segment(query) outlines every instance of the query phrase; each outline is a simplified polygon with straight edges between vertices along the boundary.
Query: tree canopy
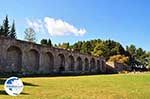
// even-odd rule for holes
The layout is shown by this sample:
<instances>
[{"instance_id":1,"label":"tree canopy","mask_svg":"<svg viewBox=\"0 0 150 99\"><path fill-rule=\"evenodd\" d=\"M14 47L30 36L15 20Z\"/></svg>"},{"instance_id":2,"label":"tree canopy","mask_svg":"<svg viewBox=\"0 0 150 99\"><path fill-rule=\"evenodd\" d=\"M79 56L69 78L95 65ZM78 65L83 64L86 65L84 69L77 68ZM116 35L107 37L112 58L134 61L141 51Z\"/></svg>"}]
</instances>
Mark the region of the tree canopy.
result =
<instances>
[{"instance_id":1,"label":"tree canopy","mask_svg":"<svg viewBox=\"0 0 150 99\"><path fill-rule=\"evenodd\" d=\"M40 43L43 45L52 46L52 43L50 39L46 40L48 39L42 39Z\"/></svg>"},{"instance_id":2,"label":"tree canopy","mask_svg":"<svg viewBox=\"0 0 150 99\"><path fill-rule=\"evenodd\" d=\"M67 49L71 49L77 52L93 55L99 57L105 57L106 61L116 61L121 62L130 66L134 66L138 65L149 66L150 68L150 52L147 52L141 48L136 48L136 46L132 44L128 46L126 46L126 50L119 42L117 42L113 40L108 40L94 39L96 40L83 41L79 41L71 45L68 43L64 43L56 45L57 47Z\"/></svg>"},{"instance_id":3,"label":"tree canopy","mask_svg":"<svg viewBox=\"0 0 150 99\"><path fill-rule=\"evenodd\" d=\"M0 36L9 37L15 39L16 37L16 33L15 24L14 20L12 26L9 25L9 20L7 14L4 20L3 19L3 23L4 24L0 25Z\"/></svg>"}]
</instances>

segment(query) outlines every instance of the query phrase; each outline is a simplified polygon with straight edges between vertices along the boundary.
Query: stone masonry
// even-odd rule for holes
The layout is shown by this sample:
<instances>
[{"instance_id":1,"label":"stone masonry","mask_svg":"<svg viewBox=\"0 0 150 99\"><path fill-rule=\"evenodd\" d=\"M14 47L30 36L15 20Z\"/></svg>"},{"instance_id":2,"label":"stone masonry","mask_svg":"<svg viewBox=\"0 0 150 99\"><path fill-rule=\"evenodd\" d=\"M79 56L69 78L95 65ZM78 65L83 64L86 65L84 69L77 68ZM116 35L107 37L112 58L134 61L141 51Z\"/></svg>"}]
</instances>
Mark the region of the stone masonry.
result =
<instances>
[{"instance_id":1,"label":"stone masonry","mask_svg":"<svg viewBox=\"0 0 150 99\"><path fill-rule=\"evenodd\" d=\"M33 43L19 40L12 39L4 37L0 37L0 72L18 72L35 73L55 73L62 72L81 73L105 73L105 62L104 58L100 57L96 57L86 54L82 54L77 52L71 51L66 50L52 47L45 46L38 44Z\"/></svg>"}]
</instances>

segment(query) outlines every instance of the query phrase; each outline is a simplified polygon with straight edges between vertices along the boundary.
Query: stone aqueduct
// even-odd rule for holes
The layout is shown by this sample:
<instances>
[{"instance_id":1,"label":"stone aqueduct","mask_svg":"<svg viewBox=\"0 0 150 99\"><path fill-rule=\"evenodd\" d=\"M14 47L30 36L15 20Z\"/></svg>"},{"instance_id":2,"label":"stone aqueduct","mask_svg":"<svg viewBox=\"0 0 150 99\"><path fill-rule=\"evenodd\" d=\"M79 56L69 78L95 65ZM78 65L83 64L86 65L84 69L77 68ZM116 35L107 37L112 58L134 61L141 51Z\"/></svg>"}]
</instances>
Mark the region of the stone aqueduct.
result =
<instances>
[{"instance_id":1,"label":"stone aqueduct","mask_svg":"<svg viewBox=\"0 0 150 99\"><path fill-rule=\"evenodd\" d=\"M37 44L32 43L24 41L18 40L2 37L0 37L0 72L18 72L23 71L29 73L27 72L40 73L57 73L61 71L65 72L80 73L104 73L105 71L105 62L104 58L100 57L95 57L90 55L78 53L73 51L70 51L62 49L52 47L44 46Z\"/></svg>"}]
</instances>

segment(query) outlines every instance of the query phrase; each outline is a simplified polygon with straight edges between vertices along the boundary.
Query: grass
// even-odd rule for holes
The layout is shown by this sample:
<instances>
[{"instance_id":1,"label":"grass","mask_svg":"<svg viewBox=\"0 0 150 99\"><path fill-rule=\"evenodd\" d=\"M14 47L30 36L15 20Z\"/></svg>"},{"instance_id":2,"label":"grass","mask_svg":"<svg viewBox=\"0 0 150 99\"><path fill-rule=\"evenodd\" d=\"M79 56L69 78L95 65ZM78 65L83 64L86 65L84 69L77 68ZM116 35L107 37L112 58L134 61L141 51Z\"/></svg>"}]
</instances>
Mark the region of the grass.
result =
<instances>
[{"instance_id":1,"label":"grass","mask_svg":"<svg viewBox=\"0 0 150 99\"><path fill-rule=\"evenodd\" d=\"M0 99L149 99L150 97L150 73L145 73L147 74L126 74L108 75L104 75L86 76L66 77L47 77L27 78L22 78L22 79L25 84L24 90L22 94L16 97L8 96L3 89L3 83L4 81L1 77L0 86Z\"/></svg>"}]
</instances>

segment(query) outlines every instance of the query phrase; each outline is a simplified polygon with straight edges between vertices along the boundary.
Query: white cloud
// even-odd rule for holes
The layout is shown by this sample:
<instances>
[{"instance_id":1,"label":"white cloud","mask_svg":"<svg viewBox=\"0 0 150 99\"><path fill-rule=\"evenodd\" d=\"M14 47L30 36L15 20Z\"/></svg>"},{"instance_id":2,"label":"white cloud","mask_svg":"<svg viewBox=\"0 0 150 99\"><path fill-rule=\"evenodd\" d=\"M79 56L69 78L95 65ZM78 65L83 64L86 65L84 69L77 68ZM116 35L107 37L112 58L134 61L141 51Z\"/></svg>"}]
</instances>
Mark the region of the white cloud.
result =
<instances>
[{"instance_id":1,"label":"white cloud","mask_svg":"<svg viewBox=\"0 0 150 99\"><path fill-rule=\"evenodd\" d=\"M70 35L81 36L85 34L86 32L87 31L83 28L84 29L79 29L72 25L60 19L56 19L48 17L45 17L43 21L39 20L36 20L32 21L28 19L27 20L28 26L32 27L35 31L40 32L42 30L47 29L48 33L52 36L61 36Z\"/></svg>"},{"instance_id":2,"label":"white cloud","mask_svg":"<svg viewBox=\"0 0 150 99\"><path fill-rule=\"evenodd\" d=\"M28 26L32 28L37 32L39 32L43 31L43 22L42 21L38 19L39 20L34 20L26 19L27 21Z\"/></svg>"}]
</instances>

